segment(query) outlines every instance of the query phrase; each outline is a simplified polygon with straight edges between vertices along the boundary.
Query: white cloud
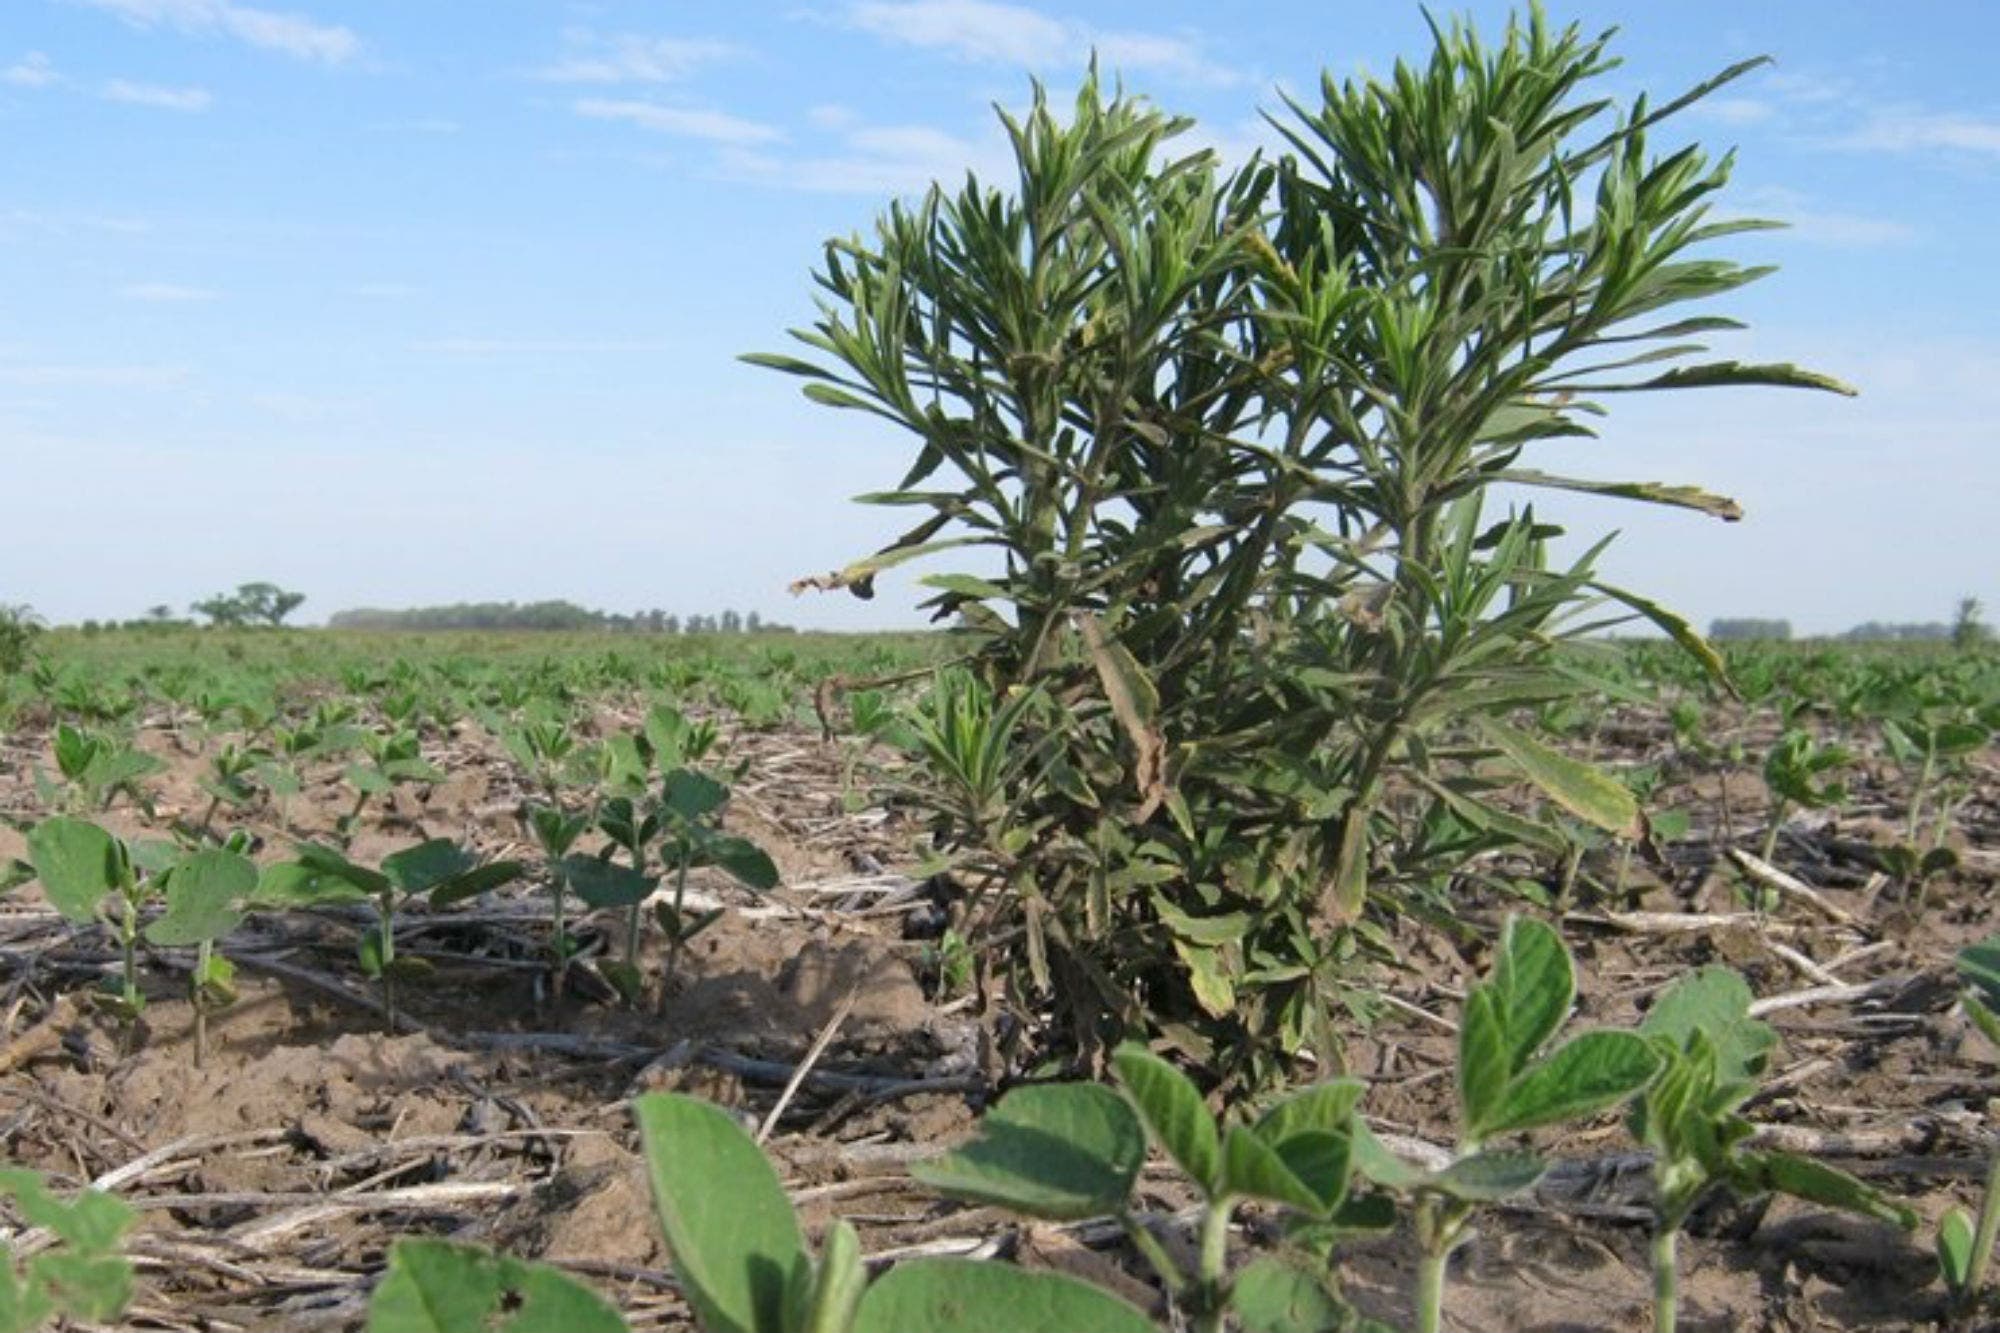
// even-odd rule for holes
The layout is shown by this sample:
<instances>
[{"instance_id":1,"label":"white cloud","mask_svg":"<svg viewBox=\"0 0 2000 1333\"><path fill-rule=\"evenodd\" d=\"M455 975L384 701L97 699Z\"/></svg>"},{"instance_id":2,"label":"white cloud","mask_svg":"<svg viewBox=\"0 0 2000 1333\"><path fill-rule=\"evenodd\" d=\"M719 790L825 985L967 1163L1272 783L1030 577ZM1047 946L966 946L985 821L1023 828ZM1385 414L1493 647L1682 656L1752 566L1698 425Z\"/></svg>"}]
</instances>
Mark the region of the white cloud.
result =
<instances>
[{"instance_id":1,"label":"white cloud","mask_svg":"<svg viewBox=\"0 0 2000 1333\"><path fill-rule=\"evenodd\" d=\"M1746 192L1738 198L1744 209L1742 215L1771 219L1786 224L1786 230L1778 235L1811 244L1848 249L1877 248L1909 244L1920 237L1919 227L1897 219L1822 207L1801 192L1779 187L1768 187Z\"/></svg>"},{"instance_id":2,"label":"white cloud","mask_svg":"<svg viewBox=\"0 0 2000 1333\"><path fill-rule=\"evenodd\" d=\"M1836 146L1858 150L1898 153L1953 152L2000 158L2000 120L1959 113L1943 113L1906 109L1877 112L1859 128L1836 139Z\"/></svg>"},{"instance_id":3,"label":"white cloud","mask_svg":"<svg viewBox=\"0 0 2000 1333\"><path fill-rule=\"evenodd\" d=\"M638 340L507 339L455 337L415 342L410 349L422 353L469 356L536 354L571 355L668 353L676 350L673 343Z\"/></svg>"},{"instance_id":4,"label":"white cloud","mask_svg":"<svg viewBox=\"0 0 2000 1333\"><path fill-rule=\"evenodd\" d=\"M206 109L213 101L212 95L203 88L173 88L137 83L120 79L110 81L103 86L100 95L110 101L183 112L198 112Z\"/></svg>"},{"instance_id":5,"label":"white cloud","mask_svg":"<svg viewBox=\"0 0 2000 1333\"><path fill-rule=\"evenodd\" d=\"M720 164L723 174L735 179L811 192L905 195L923 192L934 183L955 184L970 170L987 180L1002 179L1011 169L1006 149L997 134L983 141L962 138L930 126L858 126L842 134L833 152L788 156L740 149L723 153Z\"/></svg>"},{"instance_id":6,"label":"white cloud","mask_svg":"<svg viewBox=\"0 0 2000 1333\"><path fill-rule=\"evenodd\" d=\"M561 60L536 72L536 77L549 82L613 85L627 83L659 84L677 81L703 66L739 56L739 47L714 39L657 37L635 34L600 36L585 30L572 30L564 34L569 50Z\"/></svg>"},{"instance_id":7,"label":"white cloud","mask_svg":"<svg viewBox=\"0 0 2000 1333\"><path fill-rule=\"evenodd\" d=\"M211 289L171 283L154 281L129 285L120 290L119 295L126 299L154 303L191 303L211 301L218 298L219 293Z\"/></svg>"},{"instance_id":8,"label":"white cloud","mask_svg":"<svg viewBox=\"0 0 2000 1333\"><path fill-rule=\"evenodd\" d=\"M1691 116L1731 126L1745 126L1766 123L1778 114L1776 106L1767 101L1750 97L1715 97L1698 103L1688 111Z\"/></svg>"},{"instance_id":9,"label":"white cloud","mask_svg":"<svg viewBox=\"0 0 2000 1333\"><path fill-rule=\"evenodd\" d=\"M109 366L64 364L42 365L0 365L0 383L60 387L154 389L164 389L178 386L187 380L189 372L186 366L146 365L115 365Z\"/></svg>"},{"instance_id":10,"label":"white cloud","mask_svg":"<svg viewBox=\"0 0 2000 1333\"><path fill-rule=\"evenodd\" d=\"M55 69L53 63L45 53L38 51L31 51L0 73L0 81L13 86L28 88L44 88L60 82L62 77Z\"/></svg>"},{"instance_id":11,"label":"white cloud","mask_svg":"<svg viewBox=\"0 0 2000 1333\"><path fill-rule=\"evenodd\" d=\"M703 109L674 107L641 100L581 99L574 104L575 113L590 118L626 122L655 132L727 145L744 145L774 142L785 137L777 128L722 112Z\"/></svg>"},{"instance_id":12,"label":"white cloud","mask_svg":"<svg viewBox=\"0 0 2000 1333\"><path fill-rule=\"evenodd\" d=\"M146 28L169 27L191 34L222 34L253 46L320 63L340 64L356 56L362 48L358 36L346 27L319 23L305 15L262 9L225 0L78 0L84 4L116 15L134 26Z\"/></svg>"},{"instance_id":13,"label":"white cloud","mask_svg":"<svg viewBox=\"0 0 2000 1333\"><path fill-rule=\"evenodd\" d=\"M1075 64L1094 49L1108 68L1152 72L1196 83L1224 85L1241 82L1243 76L1208 57L1191 37L1140 31L1102 29L1076 20L1054 18L1031 7L992 0L860 0L847 11L852 25L889 41L945 52L965 60L1006 64L1038 69Z\"/></svg>"}]
</instances>

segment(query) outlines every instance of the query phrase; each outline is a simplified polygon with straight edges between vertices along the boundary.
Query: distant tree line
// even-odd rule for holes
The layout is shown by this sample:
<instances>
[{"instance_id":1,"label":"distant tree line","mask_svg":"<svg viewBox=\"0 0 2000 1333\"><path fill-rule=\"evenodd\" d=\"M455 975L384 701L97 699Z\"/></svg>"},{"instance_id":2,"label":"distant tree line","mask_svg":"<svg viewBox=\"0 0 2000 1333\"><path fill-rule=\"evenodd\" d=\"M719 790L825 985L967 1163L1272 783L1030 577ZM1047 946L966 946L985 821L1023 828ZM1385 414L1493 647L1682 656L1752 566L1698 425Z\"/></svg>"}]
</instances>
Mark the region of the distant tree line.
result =
<instances>
[{"instance_id":1,"label":"distant tree line","mask_svg":"<svg viewBox=\"0 0 2000 1333\"><path fill-rule=\"evenodd\" d=\"M334 629L424 631L477 630L514 631L604 631L618 633L669 634L791 632L791 627L764 621L758 612L723 611L717 615L694 614L683 617L657 608L625 614L588 609L565 600L524 603L491 602L399 609L360 608L336 612L327 623Z\"/></svg>"},{"instance_id":2,"label":"distant tree line","mask_svg":"<svg viewBox=\"0 0 2000 1333\"><path fill-rule=\"evenodd\" d=\"M1732 619L1717 619L1711 622L1708 637L1714 642L1745 641L1789 641L1793 635L1789 620L1776 619L1736 618Z\"/></svg>"}]
</instances>

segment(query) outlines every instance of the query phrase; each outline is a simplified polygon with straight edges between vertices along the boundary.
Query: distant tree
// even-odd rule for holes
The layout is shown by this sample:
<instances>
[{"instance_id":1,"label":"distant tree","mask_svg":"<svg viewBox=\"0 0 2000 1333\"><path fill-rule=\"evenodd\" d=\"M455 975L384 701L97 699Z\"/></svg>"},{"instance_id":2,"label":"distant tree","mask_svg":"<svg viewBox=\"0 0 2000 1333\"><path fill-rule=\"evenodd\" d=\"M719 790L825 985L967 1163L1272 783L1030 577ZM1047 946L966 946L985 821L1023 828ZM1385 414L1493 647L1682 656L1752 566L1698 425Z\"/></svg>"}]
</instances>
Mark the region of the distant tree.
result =
<instances>
[{"instance_id":1,"label":"distant tree","mask_svg":"<svg viewBox=\"0 0 2000 1333\"><path fill-rule=\"evenodd\" d=\"M206 618L212 627L235 627L244 624L246 611L238 598L225 594L217 594L204 600L191 603L189 608L192 613Z\"/></svg>"},{"instance_id":2,"label":"distant tree","mask_svg":"<svg viewBox=\"0 0 2000 1333\"><path fill-rule=\"evenodd\" d=\"M304 594L283 589L272 583L259 581L239 585L236 595L246 621L264 623L274 627L306 600Z\"/></svg>"},{"instance_id":3,"label":"distant tree","mask_svg":"<svg viewBox=\"0 0 2000 1333\"><path fill-rule=\"evenodd\" d=\"M152 621L161 623L170 622L173 618L172 608L166 604L157 604L147 609L147 618Z\"/></svg>"},{"instance_id":4,"label":"distant tree","mask_svg":"<svg viewBox=\"0 0 2000 1333\"><path fill-rule=\"evenodd\" d=\"M1959 602L1951 633L1951 641L1954 647L1961 651L1971 650L1991 638L1991 629L1983 622L1983 608L1978 598L1966 597Z\"/></svg>"},{"instance_id":5,"label":"distant tree","mask_svg":"<svg viewBox=\"0 0 2000 1333\"><path fill-rule=\"evenodd\" d=\"M0 604L0 677L12 676L23 670L29 661L34 640L42 632L43 622L32 608L24 604Z\"/></svg>"},{"instance_id":6,"label":"distant tree","mask_svg":"<svg viewBox=\"0 0 2000 1333\"><path fill-rule=\"evenodd\" d=\"M744 629L750 633L758 633L763 627L762 620L760 614L754 610L746 614L744 622Z\"/></svg>"},{"instance_id":7,"label":"distant tree","mask_svg":"<svg viewBox=\"0 0 2000 1333\"><path fill-rule=\"evenodd\" d=\"M662 626L663 632L670 635L679 635L682 630L681 619L676 615L668 614L663 617Z\"/></svg>"},{"instance_id":8,"label":"distant tree","mask_svg":"<svg viewBox=\"0 0 2000 1333\"><path fill-rule=\"evenodd\" d=\"M723 633L740 633L743 627L743 621L741 615L733 610L725 610L721 615L720 628Z\"/></svg>"},{"instance_id":9,"label":"distant tree","mask_svg":"<svg viewBox=\"0 0 2000 1333\"><path fill-rule=\"evenodd\" d=\"M1787 641L1793 636L1789 621L1777 619L1732 618L1711 621L1708 638L1715 641Z\"/></svg>"}]
</instances>

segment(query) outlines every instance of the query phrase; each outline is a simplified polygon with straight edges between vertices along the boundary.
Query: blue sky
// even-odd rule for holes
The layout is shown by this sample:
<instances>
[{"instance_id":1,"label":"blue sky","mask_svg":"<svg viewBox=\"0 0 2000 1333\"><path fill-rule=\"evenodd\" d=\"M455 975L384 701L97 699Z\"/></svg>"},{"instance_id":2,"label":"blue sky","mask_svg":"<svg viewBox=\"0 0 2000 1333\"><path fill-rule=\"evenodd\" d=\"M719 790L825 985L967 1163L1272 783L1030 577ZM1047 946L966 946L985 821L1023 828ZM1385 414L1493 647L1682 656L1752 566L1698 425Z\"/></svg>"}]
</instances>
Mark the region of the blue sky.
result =
<instances>
[{"instance_id":1,"label":"blue sky","mask_svg":"<svg viewBox=\"0 0 2000 1333\"><path fill-rule=\"evenodd\" d=\"M876 602L788 599L784 583L870 551L900 517L845 502L900 476L910 447L891 430L802 402L792 381L736 362L812 318L810 271L824 237L864 227L887 200L936 178L1005 171L991 104L1023 105L1030 75L1072 87L1088 50L1231 156L1270 140L1256 114L1292 91L1428 49L1418 5L1388 0L1242 5L870 0L787 3L337 3L325 0L4 0L0 49L0 602L29 602L53 620L129 616L260 578L307 592L306 619L347 606L560 596L611 609L748 610L807 626L914 624L915 579L884 579ZM1991 220L2000 214L2000 5L1944 0L1910 11L1870 3L1552 4L1553 17L1623 27L1612 92L1672 92L1748 53L1779 60L1678 122L1681 134L1740 150L1734 206L1796 224L1732 252L1784 268L1722 308L1754 325L1719 351L1810 364L1857 384L1859 400L1745 390L1618 404L1601 440L1544 460L1609 478L1687 481L1737 496L1749 514L1739 525L1581 500L1555 509L1580 534L1622 529L1606 570L1695 616L1774 615L1819 632L1871 619L1944 619L1963 593L2000 610L2000 287ZM1506 7L1479 2L1469 12L1496 30Z\"/></svg>"}]
</instances>

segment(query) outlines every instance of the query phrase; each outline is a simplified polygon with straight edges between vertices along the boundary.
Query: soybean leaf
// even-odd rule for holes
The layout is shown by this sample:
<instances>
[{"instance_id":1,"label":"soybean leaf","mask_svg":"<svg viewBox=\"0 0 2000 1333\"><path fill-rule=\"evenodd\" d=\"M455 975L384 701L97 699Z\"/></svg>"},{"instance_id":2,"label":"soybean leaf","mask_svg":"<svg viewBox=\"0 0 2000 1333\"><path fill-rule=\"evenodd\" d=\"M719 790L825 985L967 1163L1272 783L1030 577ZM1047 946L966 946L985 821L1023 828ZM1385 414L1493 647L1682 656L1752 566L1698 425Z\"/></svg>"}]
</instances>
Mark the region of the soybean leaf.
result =
<instances>
[{"instance_id":1,"label":"soybean leaf","mask_svg":"<svg viewBox=\"0 0 2000 1333\"><path fill-rule=\"evenodd\" d=\"M147 927L144 934L151 943L164 947L186 946L223 937L243 919L240 906L257 890L258 870L248 858L232 852L209 849L195 854L172 871L166 882L167 911Z\"/></svg>"},{"instance_id":2,"label":"soybean leaf","mask_svg":"<svg viewBox=\"0 0 2000 1333\"><path fill-rule=\"evenodd\" d=\"M1351 1177L1353 1142L1352 1130L1344 1129L1338 1132L1308 1131L1294 1134L1273 1147L1290 1174L1311 1192L1318 1204L1316 1213L1327 1214L1338 1208L1346 1197Z\"/></svg>"},{"instance_id":3,"label":"soybean leaf","mask_svg":"<svg viewBox=\"0 0 2000 1333\"><path fill-rule=\"evenodd\" d=\"M516 1260L475 1247L431 1239L405 1239L393 1246L387 1272L370 1299L367 1333L625 1333L627 1326L614 1308L589 1289L553 1267Z\"/></svg>"},{"instance_id":4,"label":"soybean leaf","mask_svg":"<svg viewBox=\"0 0 2000 1333\"><path fill-rule=\"evenodd\" d=\"M398 889L408 895L424 893L470 869L474 864L473 856L451 840L438 838L402 849L383 858L380 871Z\"/></svg>"},{"instance_id":5,"label":"soybean leaf","mask_svg":"<svg viewBox=\"0 0 2000 1333\"><path fill-rule=\"evenodd\" d=\"M1772 1028L1749 1014L1753 995L1744 979L1729 967L1707 966L1677 981L1653 1006L1638 1029L1642 1035L1665 1041L1677 1050L1685 1050L1696 1033L1702 1034L1715 1054L1718 1079L1725 1083L1752 1081L1762 1072L1768 1054L1778 1040Z\"/></svg>"},{"instance_id":6,"label":"soybean leaf","mask_svg":"<svg viewBox=\"0 0 2000 1333\"><path fill-rule=\"evenodd\" d=\"M695 771L682 768L668 773L663 784L663 802L666 808L690 822L698 820L721 807L728 799L728 789L715 780Z\"/></svg>"},{"instance_id":7,"label":"soybean leaf","mask_svg":"<svg viewBox=\"0 0 2000 1333\"><path fill-rule=\"evenodd\" d=\"M1565 756L1514 728L1493 718L1476 718L1480 732L1534 784L1566 810L1589 823L1621 837L1636 841L1645 833L1636 801L1627 786L1589 764Z\"/></svg>"},{"instance_id":8,"label":"soybean leaf","mask_svg":"<svg viewBox=\"0 0 2000 1333\"><path fill-rule=\"evenodd\" d=\"M103 897L119 885L114 838L96 825L82 820L60 817L43 821L26 835L29 858L49 900L66 919L80 923L92 920Z\"/></svg>"},{"instance_id":9,"label":"soybean leaf","mask_svg":"<svg viewBox=\"0 0 2000 1333\"><path fill-rule=\"evenodd\" d=\"M1534 1154L1514 1151L1487 1151L1460 1158L1430 1178L1428 1186L1467 1202L1493 1202L1518 1195L1532 1188L1548 1170L1548 1163Z\"/></svg>"},{"instance_id":10,"label":"soybean leaf","mask_svg":"<svg viewBox=\"0 0 2000 1333\"><path fill-rule=\"evenodd\" d=\"M317 844L302 844L298 850L297 862L319 876L345 882L371 896L379 896L393 887L393 881L386 874L354 864L338 852Z\"/></svg>"},{"instance_id":11,"label":"soybean leaf","mask_svg":"<svg viewBox=\"0 0 2000 1333\"><path fill-rule=\"evenodd\" d=\"M1957 956L1956 965L1960 979L1968 986L1974 989L1989 1006L2000 1005L2000 935L1996 935L1961 950Z\"/></svg>"},{"instance_id":12,"label":"soybean leaf","mask_svg":"<svg viewBox=\"0 0 2000 1333\"><path fill-rule=\"evenodd\" d=\"M1389 1189L1405 1192L1419 1187L1429 1179L1429 1173L1421 1167L1395 1155L1368 1128L1366 1122L1356 1119L1353 1130L1352 1160L1354 1169L1374 1183Z\"/></svg>"},{"instance_id":13,"label":"soybean leaf","mask_svg":"<svg viewBox=\"0 0 2000 1333\"><path fill-rule=\"evenodd\" d=\"M1507 1090L1505 1097L1490 1119L1469 1130L1476 1137L1516 1131L1582 1117L1616 1105L1640 1091L1658 1070L1659 1057L1646 1040L1632 1032L1601 1031L1586 1033L1563 1044L1550 1057L1526 1070Z\"/></svg>"},{"instance_id":14,"label":"soybean leaf","mask_svg":"<svg viewBox=\"0 0 2000 1333\"><path fill-rule=\"evenodd\" d=\"M1356 1079L1341 1079L1319 1083L1285 1098L1271 1107L1256 1123L1257 1133L1276 1147L1295 1134L1307 1132L1344 1133L1351 1127L1353 1112L1365 1090L1365 1084Z\"/></svg>"},{"instance_id":15,"label":"soybean leaf","mask_svg":"<svg viewBox=\"0 0 2000 1333\"><path fill-rule=\"evenodd\" d=\"M775 1172L752 1140L725 1112L707 1102L677 1094L647 1094L634 1104L660 1219L684 1293L707 1333L789 1333L794 1293L801 1291L808 1261L796 1219Z\"/></svg>"},{"instance_id":16,"label":"soybean leaf","mask_svg":"<svg viewBox=\"0 0 2000 1333\"><path fill-rule=\"evenodd\" d=\"M745 886L761 892L776 888L780 879L778 869L768 854L749 840L733 836L715 836L703 840L693 864L712 865L724 870Z\"/></svg>"},{"instance_id":17,"label":"soybean leaf","mask_svg":"<svg viewBox=\"0 0 2000 1333\"><path fill-rule=\"evenodd\" d=\"M1574 978L1571 960L1557 932L1544 923L1529 917L1510 917L1505 925L1491 983L1502 1019L1510 1073L1518 1072L1560 1027L1574 1001Z\"/></svg>"},{"instance_id":18,"label":"soybean leaf","mask_svg":"<svg viewBox=\"0 0 2000 1333\"><path fill-rule=\"evenodd\" d=\"M658 877L644 875L625 865L601 860L593 856L571 854L557 862L557 871L569 886L591 907L600 909L631 905L647 898L659 884Z\"/></svg>"},{"instance_id":19,"label":"soybean leaf","mask_svg":"<svg viewBox=\"0 0 2000 1333\"><path fill-rule=\"evenodd\" d=\"M336 902L364 900L370 896L367 890L346 877L327 873L301 861L273 862L262 869L251 899L255 904L278 907L303 906Z\"/></svg>"},{"instance_id":20,"label":"soybean leaf","mask_svg":"<svg viewBox=\"0 0 2000 1333\"><path fill-rule=\"evenodd\" d=\"M1311 1188L1295 1174L1282 1156L1251 1129L1235 1124L1222 1139L1223 1192L1230 1195L1249 1197L1287 1205L1315 1216L1323 1215L1327 1206Z\"/></svg>"},{"instance_id":21,"label":"soybean leaf","mask_svg":"<svg viewBox=\"0 0 2000 1333\"><path fill-rule=\"evenodd\" d=\"M807 1333L847 1333L853 1322L856 1310L868 1284L868 1273L863 1264L859 1237L854 1227L844 1219L836 1219L826 1232L822 1245L822 1256L816 1271L807 1310Z\"/></svg>"},{"instance_id":22,"label":"soybean leaf","mask_svg":"<svg viewBox=\"0 0 2000 1333\"><path fill-rule=\"evenodd\" d=\"M1220 1188L1220 1135L1199 1091L1179 1070L1135 1043L1125 1043L1112 1058L1120 1079L1153 1137L1205 1194L1214 1196Z\"/></svg>"},{"instance_id":23,"label":"soybean leaf","mask_svg":"<svg viewBox=\"0 0 2000 1333\"><path fill-rule=\"evenodd\" d=\"M453 875L429 888L429 900L432 907L439 908L472 898L514 881L525 873L525 866L517 861L503 860L472 867Z\"/></svg>"},{"instance_id":24,"label":"soybean leaf","mask_svg":"<svg viewBox=\"0 0 2000 1333\"><path fill-rule=\"evenodd\" d=\"M1975 1240L1973 1219L1963 1208L1955 1206L1946 1211L1939 1221L1936 1248L1941 1276L1948 1290L1954 1294L1965 1290L1970 1278Z\"/></svg>"},{"instance_id":25,"label":"soybean leaf","mask_svg":"<svg viewBox=\"0 0 2000 1333\"><path fill-rule=\"evenodd\" d=\"M1512 1073L1506 1033L1498 999L1489 986L1479 986L1468 993L1461 1017L1457 1071L1462 1123L1474 1137L1497 1112Z\"/></svg>"},{"instance_id":26,"label":"soybean leaf","mask_svg":"<svg viewBox=\"0 0 2000 1333\"><path fill-rule=\"evenodd\" d=\"M1122 1211L1145 1155L1145 1131L1130 1105L1110 1089L1088 1084L1019 1087L1005 1095L981 1124L979 1137L944 1156L912 1165L911 1176L946 1195L999 1205L1049 1220L1075 1220L1110 1215Z\"/></svg>"},{"instance_id":27,"label":"soybean leaf","mask_svg":"<svg viewBox=\"0 0 2000 1333\"><path fill-rule=\"evenodd\" d=\"M1021 1269L1009 1265L953 1259L929 1259L900 1264L870 1286L861 1298L850 1333L1156 1333L1149 1316L1111 1294L1067 1275Z\"/></svg>"},{"instance_id":28,"label":"soybean leaf","mask_svg":"<svg viewBox=\"0 0 2000 1333\"><path fill-rule=\"evenodd\" d=\"M1352 1311L1327 1284L1323 1276L1275 1258L1265 1257L1252 1262L1237 1275L1228 1298L1243 1333L1336 1333L1347 1328L1353 1319Z\"/></svg>"}]
</instances>

